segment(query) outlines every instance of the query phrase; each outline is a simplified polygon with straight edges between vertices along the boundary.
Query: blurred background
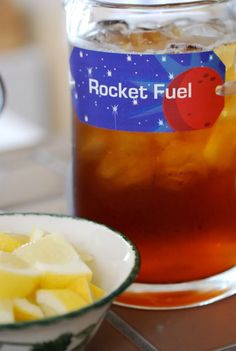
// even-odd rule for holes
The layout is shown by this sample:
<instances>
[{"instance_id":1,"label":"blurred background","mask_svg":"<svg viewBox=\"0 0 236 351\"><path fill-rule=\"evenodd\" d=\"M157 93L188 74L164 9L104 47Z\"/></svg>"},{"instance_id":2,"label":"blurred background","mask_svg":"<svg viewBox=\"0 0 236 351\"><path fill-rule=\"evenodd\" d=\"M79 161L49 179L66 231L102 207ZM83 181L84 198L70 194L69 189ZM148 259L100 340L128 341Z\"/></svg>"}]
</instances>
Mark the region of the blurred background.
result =
<instances>
[{"instance_id":1,"label":"blurred background","mask_svg":"<svg viewBox=\"0 0 236 351\"><path fill-rule=\"evenodd\" d=\"M66 39L64 11L60 0L0 0L0 75L5 83L7 99L5 107L0 116L0 211L30 211L68 213L71 208L70 152L70 100L68 72L68 48Z\"/></svg>"},{"instance_id":2,"label":"blurred background","mask_svg":"<svg viewBox=\"0 0 236 351\"><path fill-rule=\"evenodd\" d=\"M7 96L7 103L3 114L0 119L0 152L30 145L40 142L44 138L54 133L65 136L69 136L70 123L69 119L70 113L70 103L68 85L68 57L66 37L64 12L60 0L0 0L0 73L6 86Z\"/></svg>"}]
</instances>

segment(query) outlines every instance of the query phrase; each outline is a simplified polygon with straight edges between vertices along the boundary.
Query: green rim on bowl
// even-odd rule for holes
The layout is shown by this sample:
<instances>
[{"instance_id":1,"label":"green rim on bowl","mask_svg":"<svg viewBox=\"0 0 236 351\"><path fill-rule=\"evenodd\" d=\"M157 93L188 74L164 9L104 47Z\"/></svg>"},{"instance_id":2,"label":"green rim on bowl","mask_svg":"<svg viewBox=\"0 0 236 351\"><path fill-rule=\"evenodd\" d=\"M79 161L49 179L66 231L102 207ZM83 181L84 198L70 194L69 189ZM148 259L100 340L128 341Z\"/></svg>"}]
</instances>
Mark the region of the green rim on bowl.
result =
<instances>
[{"instance_id":1,"label":"green rim on bowl","mask_svg":"<svg viewBox=\"0 0 236 351\"><path fill-rule=\"evenodd\" d=\"M24 212L6 212L8 213L0 212L0 219L2 215L3 216L31 216L29 215L38 216L45 216L52 217L65 218L82 221L98 224L110 229L125 240L130 246L134 253L134 265L131 271L123 283L119 287L103 298L91 304L86 307L80 309L69 313L56 316L55 317L45 318L28 322L17 322L9 324L0 324L0 330L7 329L18 329L41 325L47 325L60 322L66 319L72 319L76 317L84 315L85 313L97 308L101 307L112 301L115 297L119 295L133 282L137 275L140 267L140 256L138 251L134 244L123 234L105 225L82 218L66 215L44 213Z\"/></svg>"}]
</instances>

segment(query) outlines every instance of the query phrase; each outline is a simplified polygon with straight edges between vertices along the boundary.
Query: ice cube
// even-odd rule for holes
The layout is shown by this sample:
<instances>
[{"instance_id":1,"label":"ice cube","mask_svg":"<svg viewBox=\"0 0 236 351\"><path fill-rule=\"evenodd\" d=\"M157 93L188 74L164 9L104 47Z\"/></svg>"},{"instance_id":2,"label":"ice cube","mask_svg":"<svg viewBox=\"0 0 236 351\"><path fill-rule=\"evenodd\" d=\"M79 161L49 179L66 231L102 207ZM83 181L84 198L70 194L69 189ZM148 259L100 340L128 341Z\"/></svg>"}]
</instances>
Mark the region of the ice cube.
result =
<instances>
[{"instance_id":1,"label":"ice cube","mask_svg":"<svg viewBox=\"0 0 236 351\"><path fill-rule=\"evenodd\" d=\"M217 39L218 38L219 40L219 36L221 36L225 33L222 31L222 27L221 29L208 23L201 23L195 24L197 23L193 24L187 26L183 28L182 29L181 33L185 36L189 37L191 36L204 37L212 37Z\"/></svg>"},{"instance_id":2,"label":"ice cube","mask_svg":"<svg viewBox=\"0 0 236 351\"><path fill-rule=\"evenodd\" d=\"M125 34L127 34L129 29L129 26L127 22L122 20L103 20L98 23L98 25L100 28L100 30L107 32L117 32Z\"/></svg>"},{"instance_id":3,"label":"ice cube","mask_svg":"<svg viewBox=\"0 0 236 351\"><path fill-rule=\"evenodd\" d=\"M173 52L182 52L197 51L205 49L217 43L220 39L224 37L226 33L226 29L225 24L218 20L211 20L208 22L194 22L186 19L182 19L174 22L171 26L167 26L165 30L168 35L172 38L172 41L168 47L168 51Z\"/></svg>"},{"instance_id":4,"label":"ice cube","mask_svg":"<svg viewBox=\"0 0 236 351\"><path fill-rule=\"evenodd\" d=\"M102 130L96 129L92 129L88 131L87 132L86 126L82 126L83 131L81 132L80 137L78 141L79 145L80 155L81 158L86 160L87 161L92 161L97 160L99 161L102 156L106 151L108 149L109 143L109 139L105 132Z\"/></svg>"},{"instance_id":5,"label":"ice cube","mask_svg":"<svg viewBox=\"0 0 236 351\"><path fill-rule=\"evenodd\" d=\"M222 61L223 61L226 66L226 79L227 81L231 81L235 80L235 73L236 53L236 44L233 44L232 43L228 44L222 45L215 49L216 54L217 54Z\"/></svg>"},{"instance_id":6,"label":"ice cube","mask_svg":"<svg viewBox=\"0 0 236 351\"><path fill-rule=\"evenodd\" d=\"M133 186L138 186L151 181L154 173L155 161L155 157L151 143L147 137L135 135L124 135L120 134L115 136L110 141L109 148L105 156L101 160L97 169L97 173L101 181L108 187L121 190Z\"/></svg>"},{"instance_id":7,"label":"ice cube","mask_svg":"<svg viewBox=\"0 0 236 351\"><path fill-rule=\"evenodd\" d=\"M236 133L235 119L232 115L225 118L221 118L217 123L212 130L212 133L204 150L203 154L209 166L210 167L215 169L219 171L223 171L228 170L235 166L236 146L236 141L235 137Z\"/></svg>"},{"instance_id":8,"label":"ice cube","mask_svg":"<svg viewBox=\"0 0 236 351\"><path fill-rule=\"evenodd\" d=\"M186 52L201 51L205 48L204 47L195 43L188 43L177 42L173 43L170 43L167 47L167 52L170 53L182 53Z\"/></svg>"},{"instance_id":9,"label":"ice cube","mask_svg":"<svg viewBox=\"0 0 236 351\"><path fill-rule=\"evenodd\" d=\"M205 177L208 171L207 164L202 155L203 146L206 142L208 132L202 130L201 134L193 132L180 133L173 136L172 139L157 157L156 160L156 176L155 181L157 186L172 191L180 191L184 188L191 186Z\"/></svg>"}]
</instances>

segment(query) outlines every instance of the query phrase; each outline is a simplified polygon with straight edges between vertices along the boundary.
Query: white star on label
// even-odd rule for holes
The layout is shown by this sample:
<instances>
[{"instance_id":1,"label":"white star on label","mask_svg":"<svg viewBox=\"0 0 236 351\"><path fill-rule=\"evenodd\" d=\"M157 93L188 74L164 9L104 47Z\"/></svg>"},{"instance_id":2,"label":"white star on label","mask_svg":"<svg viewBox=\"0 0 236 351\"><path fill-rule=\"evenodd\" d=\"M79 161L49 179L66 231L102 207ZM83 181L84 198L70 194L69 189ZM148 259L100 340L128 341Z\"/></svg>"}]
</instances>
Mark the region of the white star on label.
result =
<instances>
[{"instance_id":1,"label":"white star on label","mask_svg":"<svg viewBox=\"0 0 236 351\"><path fill-rule=\"evenodd\" d=\"M81 50L79 53L80 58L83 58L83 52Z\"/></svg>"},{"instance_id":2,"label":"white star on label","mask_svg":"<svg viewBox=\"0 0 236 351\"><path fill-rule=\"evenodd\" d=\"M169 80L173 80L174 78L174 74L173 73L169 73L169 77L168 75L169 79Z\"/></svg>"},{"instance_id":3,"label":"white star on label","mask_svg":"<svg viewBox=\"0 0 236 351\"><path fill-rule=\"evenodd\" d=\"M127 61L130 62L132 61L132 56L131 55L127 55Z\"/></svg>"},{"instance_id":4,"label":"white star on label","mask_svg":"<svg viewBox=\"0 0 236 351\"><path fill-rule=\"evenodd\" d=\"M112 71L111 70L107 70L107 75L108 77L112 77Z\"/></svg>"},{"instance_id":5,"label":"white star on label","mask_svg":"<svg viewBox=\"0 0 236 351\"><path fill-rule=\"evenodd\" d=\"M117 124L118 110L118 105L111 105L112 110L112 114L114 117L114 121L115 129L117 129Z\"/></svg>"},{"instance_id":6,"label":"white star on label","mask_svg":"<svg viewBox=\"0 0 236 351\"><path fill-rule=\"evenodd\" d=\"M119 114L118 113L118 105L114 105L110 107L112 107L112 113L115 115Z\"/></svg>"},{"instance_id":7,"label":"white star on label","mask_svg":"<svg viewBox=\"0 0 236 351\"><path fill-rule=\"evenodd\" d=\"M85 115L84 118L85 122L88 122L89 119L87 115Z\"/></svg>"},{"instance_id":8,"label":"white star on label","mask_svg":"<svg viewBox=\"0 0 236 351\"><path fill-rule=\"evenodd\" d=\"M137 99L133 99L133 102L132 100L133 105L138 105L138 103Z\"/></svg>"},{"instance_id":9,"label":"white star on label","mask_svg":"<svg viewBox=\"0 0 236 351\"><path fill-rule=\"evenodd\" d=\"M78 95L76 91L74 96L76 100L78 99Z\"/></svg>"},{"instance_id":10,"label":"white star on label","mask_svg":"<svg viewBox=\"0 0 236 351\"><path fill-rule=\"evenodd\" d=\"M91 78L93 69L94 68L90 67L88 69L87 67L88 75L89 76L90 76Z\"/></svg>"},{"instance_id":11,"label":"white star on label","mask_svg":"<svg viewBox=\"0 0 236 351\"><path fill-rule=\"evenodd\" d=\"M162 62L166 62L167 60L166 56L162 56Z\"/></svg>"},{"instance_id":12,"label":"white star on label","mask_svg":"<svg viewBox=\"0 0 236 351\"><path fill-rule=\"evenodd\" d=\"M209 61L212 61L213 59L213 55L209 55Z\"/></svg>"},{"instance_id":13,"label":"white star on label","mask_svg":"<svg viewBox=\"0 0 236 351\"><path fill-rule=\"evenodd\" d=\"M159 119L158 122L159 127L160 126L164 126L164 124L163 120Z\"/></svg>"}]
</instances>

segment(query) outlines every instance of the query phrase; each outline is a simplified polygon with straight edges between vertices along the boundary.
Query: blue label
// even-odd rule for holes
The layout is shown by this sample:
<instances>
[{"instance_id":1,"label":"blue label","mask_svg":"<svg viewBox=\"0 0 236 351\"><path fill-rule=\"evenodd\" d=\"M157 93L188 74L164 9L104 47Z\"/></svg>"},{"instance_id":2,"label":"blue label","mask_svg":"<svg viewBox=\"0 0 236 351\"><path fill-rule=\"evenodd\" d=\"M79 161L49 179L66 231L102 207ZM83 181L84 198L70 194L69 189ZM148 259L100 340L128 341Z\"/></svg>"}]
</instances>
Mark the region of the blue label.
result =
<instances>
[{"instance_id":1,"label":"blue label","mask_svg":"<svg viewBox=\"0 0 236 351\"><path fill-rule=\"evenodd\" d=\"M131 54L104 52L75 48L72 52L70 62L72 78L75 82L72 93L74 107L81 122L97 127L116 130L139 132L167 132L208 128L214 124L224 108L224 97L217 96L215 92L217 86L224 84L225 80L225 66L214 51L192 53L156 55L142 54Z\"/></svg>"}]
</instances>

